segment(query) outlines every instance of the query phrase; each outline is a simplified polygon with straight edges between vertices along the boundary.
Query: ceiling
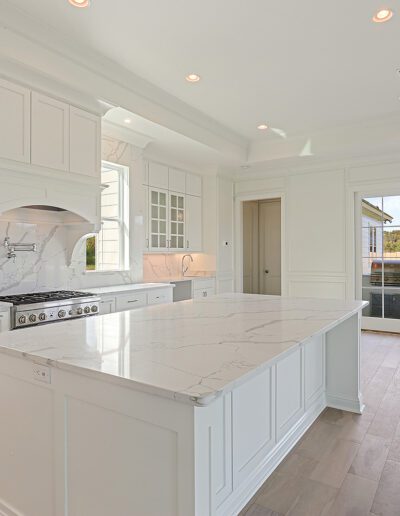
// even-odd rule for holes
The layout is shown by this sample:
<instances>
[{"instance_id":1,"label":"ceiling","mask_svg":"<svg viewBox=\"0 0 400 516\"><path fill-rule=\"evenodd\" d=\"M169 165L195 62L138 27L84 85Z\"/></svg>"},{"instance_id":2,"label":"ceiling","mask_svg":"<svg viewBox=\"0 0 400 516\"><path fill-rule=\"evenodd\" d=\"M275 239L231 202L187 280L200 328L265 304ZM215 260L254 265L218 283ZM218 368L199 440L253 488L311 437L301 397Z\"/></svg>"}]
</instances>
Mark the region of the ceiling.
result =
<instances>
[{"instance_id":1,"label":"ceiling","mask_svg":"<svg viewBox=\"0 0 400 516\"><path fill-rule=\"evenodd\" d=\"M146 156L167 158L183 167L199 169L199 167L205 172L210 171L217 165L227 166L232 164L231 160L211 148L185 136L128 111L120 107L116 107L108 111L103 120L103 133L117 137L119 136L137 146L146 148ZM118 133L121 129L125 133Z\"/></svg>"},{"instance_id":2,"label":"ceiling","mask_svg":"<svg viewBox=\"0 0 400 516\"><path fill-rule=\"evenodd\" d=\"M313 0L292 0L274 2L265 0L204 0L197 2L190 0L148 0L144 2L136 0L93 0L90 9L75 9L65 0L11 0L13 5L57 29L83 48L89 47L199 110L249 141L275 139L280 140L331 128L400 113L400 77L395 74L400 65L400 58L398 54L400 26L400 0L389 0L388 4L395 10L395 16L387 24L375 24L371 22L372 15L383 5L376 0L336 0L332 2L317 2ZM203 80L189 85L184 78L190 71L199 74ZM261 132L255 127L263 121L273 129Z\"/></svg>"}]
</instances>

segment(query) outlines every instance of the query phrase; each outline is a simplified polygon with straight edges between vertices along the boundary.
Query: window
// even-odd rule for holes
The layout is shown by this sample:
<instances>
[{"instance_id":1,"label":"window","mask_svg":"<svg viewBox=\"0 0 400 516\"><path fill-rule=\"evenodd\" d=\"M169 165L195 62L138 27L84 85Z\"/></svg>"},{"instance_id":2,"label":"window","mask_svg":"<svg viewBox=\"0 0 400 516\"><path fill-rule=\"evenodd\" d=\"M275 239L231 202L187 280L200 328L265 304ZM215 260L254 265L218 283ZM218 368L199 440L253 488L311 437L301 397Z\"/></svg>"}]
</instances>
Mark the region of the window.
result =
<instances>
[{"instance_id":1,"label":"window","mask_svg":"<svg viewBox=\"0 0 400 516\"><path fill-rule=\"evenodd\" d=\"M86 269L94 271L113 271L126 269L128 262L128 237L129 233L128 222L128 209L129 205L128 198L128 168L123 166L104 161L102 162L101 181L104 187L101 196L101 230L98 234L87 239L86 252Z\"/></svg>"},{"instance_id":2,"label":"window","mask_svg":"<svg viewBox=\"0 0 400 516\"><path fill-rule=\"evenodd\" d=\"M369 229L369 249L370 253L376 253L377 251L377 230L376 226L370 226Z\"/></svg>"}]
</instances>

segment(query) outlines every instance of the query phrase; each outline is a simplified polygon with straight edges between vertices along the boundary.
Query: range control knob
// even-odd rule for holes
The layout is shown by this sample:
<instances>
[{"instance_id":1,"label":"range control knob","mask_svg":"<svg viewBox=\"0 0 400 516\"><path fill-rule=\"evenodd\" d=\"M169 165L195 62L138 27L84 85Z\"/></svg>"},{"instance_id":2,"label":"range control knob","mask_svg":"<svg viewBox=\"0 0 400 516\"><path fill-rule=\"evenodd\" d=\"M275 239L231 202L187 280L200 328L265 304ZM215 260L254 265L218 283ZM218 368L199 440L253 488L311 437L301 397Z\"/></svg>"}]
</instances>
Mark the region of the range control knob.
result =
<instances>
[{"instance_id":1,"label":"range control knob","mask_svg":"<svg viewBox=\"0 0 400 516\"><path fill-rule=\"evenodd\" d=\"M35 314L31 314L29 317L29 321L31 322L35 322L37 318Z\"/></svg>"},{"instance_id":2,"label":"range control knob","mask_svg":"<svg viewBox=\"0 0 400 516\"><path fill-rule=\"evenodd\" d=\"M87 305L84 309L84 311L86 314L90 313L90 307L88 306Z\"/></svg>"},{"instance_id":3,"label":"range control knob","mask_svg":"<svg viewBox=\"0 0 400 516\"><path fill-rule=\"evenodd\" d=\"M98 307L95 305L94 304L91 308L91 312L95 313L98 312Z\"/></svg>"},{"instance_id":4,"label":"range control knob","mask_svg":"<svg viewBox=\"0 0 400 516\"><path fill-rule=\"evenodd\" d=\"M18 319L18 322L21 324L25 324L26 320L26 317L22 315L22 317L21 315Z\"/></svg>"},{"instance_id":5,"label":"range control knob","mask_svg":"<svg viewBox=\"0 0 400 516\"><path fill-rule=\"evenodd\" d=\"M39 320L41 321L45 321L46 319L46 314L44 313L40 313L39 316Z\"/></svg>"},{"instance_id":6,"label":"range control knob","mask_svg":"<svg viewBox=\"0 0 400 516\"><path fill-rule=\"evenodd\" d=\"M83 311L83 310L80 306L76 311L77 315L82 315Z\"/></svg>"},{"instance_id":7,"label":"range control knob","mask_svg":"<svg viewBox=\"0 0 400 516\"><path fill-rule=\"evenodd\" d=\"M64 318L66 315L66 311L64 310L60 310L58 313L58 317L60 318Z\"/></svg>"}]
</instances>

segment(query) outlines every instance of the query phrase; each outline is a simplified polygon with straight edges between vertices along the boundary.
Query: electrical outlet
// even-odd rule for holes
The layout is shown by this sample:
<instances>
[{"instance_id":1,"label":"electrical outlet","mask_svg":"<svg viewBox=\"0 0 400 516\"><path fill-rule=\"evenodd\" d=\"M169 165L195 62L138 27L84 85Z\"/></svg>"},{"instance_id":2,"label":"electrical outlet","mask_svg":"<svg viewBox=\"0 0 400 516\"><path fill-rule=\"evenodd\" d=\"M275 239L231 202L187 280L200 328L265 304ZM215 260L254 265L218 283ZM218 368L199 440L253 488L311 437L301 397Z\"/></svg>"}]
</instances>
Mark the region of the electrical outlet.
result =
<instances>
[{"instance_id":1,"label":"electrical outlet","mask_svg":"<svg viewBox=\"0 0 400 516\"><path fill-rule=\"evenodd\" d=\"M38 381L49 384L51 383L51 376L50 369L49 367L35 364L33 366L33 378Z\"/></svg>"}]
</instances>

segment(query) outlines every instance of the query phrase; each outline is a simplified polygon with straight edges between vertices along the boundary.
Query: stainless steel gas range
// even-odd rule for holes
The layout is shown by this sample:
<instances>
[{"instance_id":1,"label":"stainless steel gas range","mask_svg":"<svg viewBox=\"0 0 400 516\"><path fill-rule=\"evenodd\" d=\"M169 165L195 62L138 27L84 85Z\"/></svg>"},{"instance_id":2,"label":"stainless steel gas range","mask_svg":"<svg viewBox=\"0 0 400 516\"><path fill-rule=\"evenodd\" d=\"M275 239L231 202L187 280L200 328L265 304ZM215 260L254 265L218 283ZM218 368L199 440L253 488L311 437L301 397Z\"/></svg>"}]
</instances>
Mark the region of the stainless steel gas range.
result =
<instances>
[{"instance_id":1,"label":"stainless steel gas range","mask_svg":"<svg viewBox=\"0 0 400 516\"><path fill-rule=\"evenodd\" d=\"M14 329L70 319L95 315L99 312L99 307L100 297L94 294L74 291L52 291L18 295L0 296L0 302L12 303L10 318L10 328Z\"/></svg>"}]
</instances>

